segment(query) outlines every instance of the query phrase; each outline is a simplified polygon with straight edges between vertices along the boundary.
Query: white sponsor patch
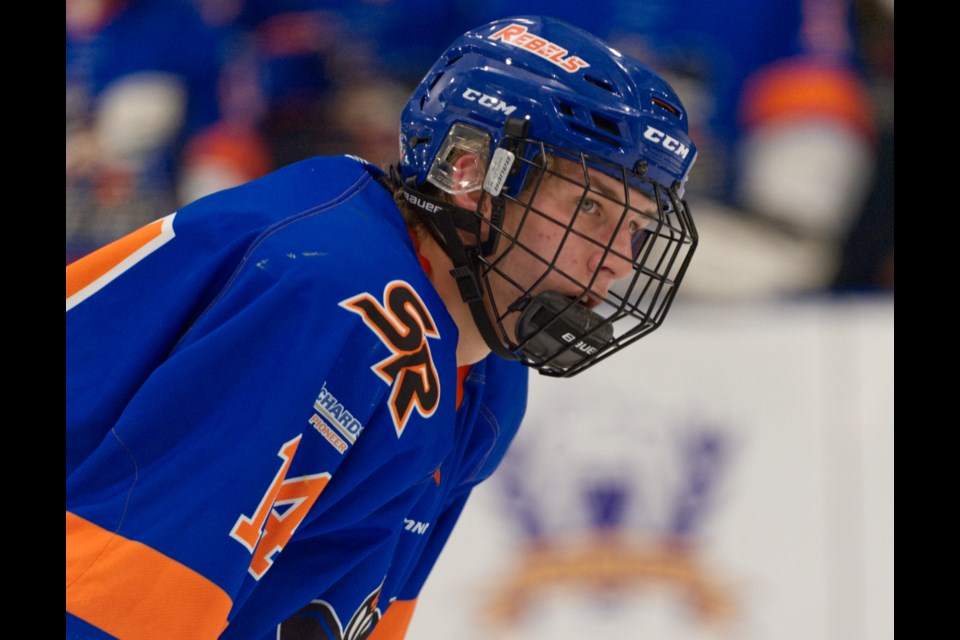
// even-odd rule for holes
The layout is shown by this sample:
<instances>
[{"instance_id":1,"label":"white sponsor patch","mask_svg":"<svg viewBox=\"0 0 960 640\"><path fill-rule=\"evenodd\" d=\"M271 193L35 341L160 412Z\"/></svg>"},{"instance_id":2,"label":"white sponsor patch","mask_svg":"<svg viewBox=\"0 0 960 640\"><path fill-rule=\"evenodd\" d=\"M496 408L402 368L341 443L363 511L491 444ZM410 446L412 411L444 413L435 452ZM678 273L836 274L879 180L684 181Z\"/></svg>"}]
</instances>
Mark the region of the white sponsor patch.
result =
<instances>
[{"instance_id":1,"label":"white sponsor patch","mask_svg":"<svg viewBox=\"0 0 960 640\"><path fill-rule=\"evenodd\" d=\"M321 390L314 402L314 409L350 443L354 443L364 428L361 422L354 417L351 412L347 410L327 388L323 381Z\"/></svg>"},{"instance_id":2,"label":"white sponsor patch","mask_svg":"<svg viewBox=\"0 0 960 640\"><path fill-rule=\"evenodd\" d=\"M494 196L499 196L515 159L515 154L503 148L497 148L494 153L489 169L485 177L483 187L487 192Z\"/></svg>"}]
</instances>

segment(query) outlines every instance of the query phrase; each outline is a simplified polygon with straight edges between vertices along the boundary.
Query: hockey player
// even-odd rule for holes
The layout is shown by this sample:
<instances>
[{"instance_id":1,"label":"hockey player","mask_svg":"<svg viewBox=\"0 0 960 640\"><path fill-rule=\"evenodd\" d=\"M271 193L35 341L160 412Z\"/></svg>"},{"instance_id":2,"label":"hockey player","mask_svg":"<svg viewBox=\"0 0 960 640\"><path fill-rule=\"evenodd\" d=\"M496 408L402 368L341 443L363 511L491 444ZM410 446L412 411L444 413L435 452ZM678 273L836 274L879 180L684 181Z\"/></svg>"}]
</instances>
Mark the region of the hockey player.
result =
<instances>
[{"instance_id":1,"label":"hockey player","mask_svg":"<svg viewBox=\"0 0 960 640\"><path fill-rule=\"evenodd\" d=\"M355 157L313 158L258 180L202 199L72 264L67 271L67 637L170 638L401 638L416 599L473 487L494 471L521 422L529 368L557 378L573 376L656 329L664 319L696 244L696 232L681 195L695 155L683 106L669 86L651 70L568 24L545 18L519 16L469 31L447 50L416 88L401 118L399 164L385 173Z\"/></svg>"}]
</instances>

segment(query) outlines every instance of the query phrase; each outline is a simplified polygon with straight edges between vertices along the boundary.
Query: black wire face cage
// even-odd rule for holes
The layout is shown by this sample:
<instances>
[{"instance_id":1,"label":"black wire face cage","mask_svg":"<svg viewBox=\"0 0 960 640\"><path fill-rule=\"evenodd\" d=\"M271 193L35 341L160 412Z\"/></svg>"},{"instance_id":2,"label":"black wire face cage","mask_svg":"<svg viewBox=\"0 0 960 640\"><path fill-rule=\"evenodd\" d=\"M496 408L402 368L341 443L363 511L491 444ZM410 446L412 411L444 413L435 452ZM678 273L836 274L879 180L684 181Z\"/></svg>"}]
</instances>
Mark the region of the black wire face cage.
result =
<instances>
[{"instance_id":1,"label":"black wire face cage","mask_svg":"<svg viewBox=\"0 0 960 640\"><path fill-rule=\"evenodd\" d=\"M642 161L635 172L593 157L526 139L516 155L512 174L520 173L525 187L515 195L502 194L506 200L503 219L490 222L498 249L480 259L480 273L491 305L494 324L508 348L529 366L548 376L569 377L585 370L661 326L697 245L697 232L686 205L678 193L678 185L666 188L645 177Z\"/></svg>"}]
</instances>

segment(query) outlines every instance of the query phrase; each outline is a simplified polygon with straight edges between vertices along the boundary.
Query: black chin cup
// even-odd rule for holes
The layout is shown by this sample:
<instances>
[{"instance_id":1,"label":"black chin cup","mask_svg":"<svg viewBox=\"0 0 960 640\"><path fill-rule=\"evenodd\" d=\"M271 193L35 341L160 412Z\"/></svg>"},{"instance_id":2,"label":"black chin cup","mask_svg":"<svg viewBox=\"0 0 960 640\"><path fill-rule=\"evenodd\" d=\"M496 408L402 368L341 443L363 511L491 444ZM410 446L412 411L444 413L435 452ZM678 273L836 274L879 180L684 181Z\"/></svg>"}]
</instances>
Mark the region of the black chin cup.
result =
<instances>
[{"instance_id":1,"label":"black chin cup","mask_svg":"<svg viewBox=\"0 0 960 640\"><path fill-rule=\"evenodd\" d=\"M536 365L544 364L544 374L551 371L562 373L602 351L613 340L613 328L603 317L595 313L582 304L554 291L546 291L534 296L525 307L517 323L517 337L522 347L517 351L523 358Z\"/></svg>"}]
</instances>

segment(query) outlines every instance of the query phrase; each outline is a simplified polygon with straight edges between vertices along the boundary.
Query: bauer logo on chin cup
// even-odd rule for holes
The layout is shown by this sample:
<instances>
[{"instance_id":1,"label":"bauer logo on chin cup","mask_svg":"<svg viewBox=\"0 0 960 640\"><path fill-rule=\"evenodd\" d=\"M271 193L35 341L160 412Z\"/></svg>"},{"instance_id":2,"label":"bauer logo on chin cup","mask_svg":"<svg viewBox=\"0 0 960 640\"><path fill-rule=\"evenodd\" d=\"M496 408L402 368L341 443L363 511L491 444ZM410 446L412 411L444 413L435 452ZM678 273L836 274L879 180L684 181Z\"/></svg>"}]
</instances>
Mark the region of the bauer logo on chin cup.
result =
<instances>
[{"instance_id":1,"label":"bauer logo on chin cup","mask_svg":"<svg viewBox=\"0 0 960 640\"><path fill-rule=\"evenodd\" d=\"M613 329L603 318L583 305L555 291L546 291L533 297L519 318L517 326L517 337L522 347L519 351L523 357L538 363L547 363L547 368L564 371L597 354L613 340Z\"/></svg>"}]
</instances>

